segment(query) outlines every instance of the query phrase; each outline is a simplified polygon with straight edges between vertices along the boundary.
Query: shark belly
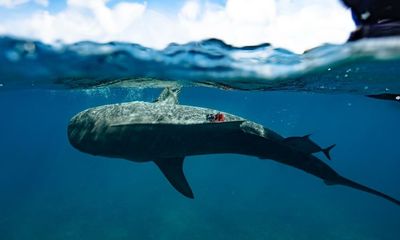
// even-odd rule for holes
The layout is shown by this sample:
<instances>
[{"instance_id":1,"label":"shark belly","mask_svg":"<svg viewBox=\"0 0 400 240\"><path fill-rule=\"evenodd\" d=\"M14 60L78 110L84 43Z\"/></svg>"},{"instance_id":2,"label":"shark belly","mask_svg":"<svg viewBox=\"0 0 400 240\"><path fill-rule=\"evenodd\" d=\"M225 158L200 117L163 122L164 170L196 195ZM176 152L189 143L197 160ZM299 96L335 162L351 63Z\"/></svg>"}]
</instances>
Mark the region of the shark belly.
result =
<instances>
[{"instance_id":1,"label":"shark belly","mask_svg":"<svg viewBox=\"0 0 400 240\"><path fill-rule=\"evenodd\" d=\"M69 131L70 140L71 144L80 150L91 154L118 158L122 158L137 162L150 161L157 159L209 154L228 153L233 153L254 156L262 158L268 158L276 149L272 146L274 141L268 141L267 139L243 132L239 125L243 122L194 124L138 124L120 125L116 126L104 124L95 124L104 126L95 129L79 128L79 137L74 135L73 130ZM70 129L77 128L75 126Z\"/></svg>"}]
</instances>

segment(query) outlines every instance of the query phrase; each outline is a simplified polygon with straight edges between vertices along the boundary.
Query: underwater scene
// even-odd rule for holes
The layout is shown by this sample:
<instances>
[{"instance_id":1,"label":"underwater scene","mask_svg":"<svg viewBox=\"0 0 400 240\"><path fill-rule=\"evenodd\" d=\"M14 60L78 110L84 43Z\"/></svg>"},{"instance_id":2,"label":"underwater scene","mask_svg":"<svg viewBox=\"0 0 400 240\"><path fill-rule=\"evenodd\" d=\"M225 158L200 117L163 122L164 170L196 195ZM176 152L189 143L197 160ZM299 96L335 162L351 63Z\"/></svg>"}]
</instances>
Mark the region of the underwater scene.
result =
<instances>
[{"instance_id":1,"label":"underwater scene","mask_svg":"<svg viewBox=\"0 0 400 240\"><path fill-rule=\"evenodd\" d=\"M400 238L400 174L399 122L400 116L400 100L396 94L400 92L400 42L398 38L388 38L335 45L323 45L299 55L267 44L238 48L216 39L172 45L160 51L134 44L114 42L103 44L88 42L54 46L37 41L8 37L0 37L0 239L276 239L290 239L395 240Z\"/></svg>"}]
</instances>

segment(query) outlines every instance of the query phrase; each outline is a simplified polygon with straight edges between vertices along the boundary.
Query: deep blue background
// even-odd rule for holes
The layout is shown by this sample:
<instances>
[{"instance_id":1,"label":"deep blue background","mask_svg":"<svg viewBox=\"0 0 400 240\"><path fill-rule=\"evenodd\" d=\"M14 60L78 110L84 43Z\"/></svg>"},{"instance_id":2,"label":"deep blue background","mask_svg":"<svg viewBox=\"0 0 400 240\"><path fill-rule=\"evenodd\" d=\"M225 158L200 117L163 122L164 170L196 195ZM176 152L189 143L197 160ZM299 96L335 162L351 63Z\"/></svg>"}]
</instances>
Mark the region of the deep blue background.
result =
<instances>
[{"instance_id":1,"label":"deep blue background","mask_svg":"<svg viewBox=\"0 0 400 240\"><path fill-rule=\"evenodd\" d=\"M90 156L73 149L68 143L66 129L69 119L76 113L89 107L110 103L134 100L150 101L158 96L160 89L143 90L97 90L85 92L36 90L0 92L0 239L225 239L370 239L395 240L400 239L400 208L389 202L371 195L341 186L327 187L321 180L290 167L271 161L236 155L216 155L188 157L185 163L185 172L195 194L194 201L184 198L172 188L152 163L139 164L121 160ZM323 95L306 93L221 91L216 89L184 88L179 101L184 104L214 108L245 117L262 124L285 136L312 134L312 138L323 146L338 144L332 151L332 161L328 163L342 175L400 198L400 140L400 104L372 99L361 96L339 95Z\"/></svg>"}]
</instances>

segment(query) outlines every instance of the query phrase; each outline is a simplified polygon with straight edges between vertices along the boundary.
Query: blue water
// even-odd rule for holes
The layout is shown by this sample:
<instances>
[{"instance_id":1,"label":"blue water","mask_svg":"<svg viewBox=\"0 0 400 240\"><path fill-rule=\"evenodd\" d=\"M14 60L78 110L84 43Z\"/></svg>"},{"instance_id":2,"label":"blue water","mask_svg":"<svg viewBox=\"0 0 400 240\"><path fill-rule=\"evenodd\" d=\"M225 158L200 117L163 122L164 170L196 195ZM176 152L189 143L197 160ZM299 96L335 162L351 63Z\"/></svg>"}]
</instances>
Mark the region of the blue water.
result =
<instances>
[{"instance_id":1,"label":"blue water","mask_svg":"<svg viewBox=\"0 0 400 240\"><path fill-rule=\"evenodd\" d=\"M194 200L184 198L172 188L154 165L150 163L139 164L123 160L91 156L77 151L68 142L66 130L69 119L78 112L93 106L134 100L153 101L162 89L129 87L120 88L107 86L97 87L99 78L78 78L80 74L102 72L95 61L92 69L75 62L75 70L81 67L85 72L72 71L68 62L50 60L40 54L30 60L13 59L13 54L9 53L1 57L0 129L0 239L242 239L329 239L400 240L400 208L385 200L359 191L340 186L326 186L321 180L291 167L272 161L237 155L216 155L187 157L184 168L195 195ZM334 62L328 68L354 69L354 64L368 72L346 76L349 84L342 88L320 91L319 81L336 85L332 79L309 78L308 73L296 73L299 78L272 78L281 86L272 90L281 90L283 86L292 91L248 91L219 89L224 81L223 88L239 88L254 89L255 82L236 81L244 70L237 66L231 78L217 74L224 69L207 66L197 70L207 75L208 86L218 88L200 87L198 75L191 75L192 68L183 67L181 71L175 72L161 66L165 59L158 59L162 64L148 63L150 67L134 77L142 78L140 87L159 85L153 79L185 84L180 99L182 104L213 108L239 115L264 125L285 136L295 136L313 133L312 138L323 146L336 143L329 165L343 175L400 199L400 160L399 135L400 103L367 98L362 94L390 92L399 89L394 79L400 75L399 64L394 49L391 56L372 50L367 62L358 57L354 60ZM62 76L75 75L68 81L56 82L57 70ZM267 77L263 76L255 80L266 90ZM371 76L368 82L377 84L366 89L362 77ZM182 64L180 57L170 57L178 65L171 65L172 70ZM80 59L87 64L95 60L76 55L75 60ZM109 77L114 83L120 81L112 70ZM203 60L188 55L186 60L192 59L197 65ZM294 61L293 54L283 50L275 50L290 55L288 61ZM64 51L56 56L68 58L68 53ZM305 80L309 85L295 83ZM349 46L329 46L341 49ZM72 84L76 79L86 79ZM318 89L306 87L318 85ZM324 77L329 73L319 73Z\"/></svg>"}]
</instances>

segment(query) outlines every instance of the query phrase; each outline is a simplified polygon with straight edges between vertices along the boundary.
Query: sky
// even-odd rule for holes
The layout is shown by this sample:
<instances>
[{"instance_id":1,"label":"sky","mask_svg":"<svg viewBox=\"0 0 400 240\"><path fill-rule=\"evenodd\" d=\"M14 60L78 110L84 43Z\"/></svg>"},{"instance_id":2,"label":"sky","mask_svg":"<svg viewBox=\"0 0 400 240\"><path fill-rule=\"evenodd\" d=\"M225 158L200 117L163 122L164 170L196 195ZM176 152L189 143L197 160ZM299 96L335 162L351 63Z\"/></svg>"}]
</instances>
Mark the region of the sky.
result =
<instances>
[{"instance_id":1,"label":"sky","mask_svg":"<svg viewBox=\"0 0 400 240\"><path fill-rule=\"evenodd\" d=\"M185 0L70 0L0 0L0 34L40 40L49 44L58 42L71 43L86 40L99 42L120 41L137 43L147 47L162 49L172 42L183 43L210 38L218 38L229 44L237 46L254 45L267 42L276 47L282 47L298 53L325 43L343 43L354 28L350 12L337 0Z\"/></svg>"}]
</instances>

